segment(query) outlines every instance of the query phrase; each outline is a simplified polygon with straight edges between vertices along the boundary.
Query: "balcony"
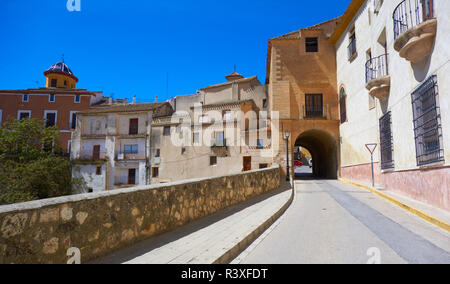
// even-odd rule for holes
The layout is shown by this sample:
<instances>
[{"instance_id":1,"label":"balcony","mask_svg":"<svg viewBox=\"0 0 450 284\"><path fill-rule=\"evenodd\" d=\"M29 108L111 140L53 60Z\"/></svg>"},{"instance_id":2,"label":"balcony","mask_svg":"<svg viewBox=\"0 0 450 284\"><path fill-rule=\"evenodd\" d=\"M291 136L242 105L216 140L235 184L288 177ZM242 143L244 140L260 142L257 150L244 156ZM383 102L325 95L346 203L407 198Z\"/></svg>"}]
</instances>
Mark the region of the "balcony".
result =
<instances>
[{"instance_id":1,"label":"balcony","mask_svg":"<svg viewBox=\"0 0 450 284\"><path fill-rule=\"evenodd\" d=\"M89 153L80 153L79 157L74 159L72 162L75 164L92 165L99 165L104 164L107 160L106 152L102 151L101 152Z\"/></svg>"},{"instance_id":2,"label":"balcony","mask_svg":"<svg viewBox=\"0 0 450 284\"><path fill-rule=\"evenodd\" d=\"M226 139L213 139L211 142L211 150L214 155L218 157L228 157L229 155L229 153Z\"/></svg>"},{"instance_id":3,"label":"balcony","mask_svg":"<svg viewBox=\"0 0 450 284\"><path fill-rule=\"evenodd\" d=\"M434 17L432 0L405 0L398 5L393 14L394 26L394 33L395 41L394 46L395 50L399 52L399 56L413 63L417 63L427 57L432 51L435 38L436 37L437 21Z\"/></svg>"},{"instance_id":4,"label":"balcony","mask_svg":"<svg viewBox=\"0 0 450 284\"><path fill-rule=\"evenodd\" d=\"M211 147L214 148L226 148L227 146L226 139L212 139L211 142Z\"/></svg>"},{"instance_id":5,"label":"balcony","mask_svg":"<svg viewBox=\"0 0 450 284\"><path fill-rule=\"evenodd\" d=\"M389 95L390 89L390 77L388 69L388 65L387 54L385 54L375 58L372 58L366 62L366 89L369 90L369 94L377 98L382 101L387 99Z\"/></svg>"},{"instance_id":6,"label":"balcony","mask_svg":"<svg viewBox=\"0 0 450 284\"><path fill-rule=\"evenodd\" d=\"M329 119L328 109L328 105L303 105L303 119Z\"/></svg>"}]
</instances>

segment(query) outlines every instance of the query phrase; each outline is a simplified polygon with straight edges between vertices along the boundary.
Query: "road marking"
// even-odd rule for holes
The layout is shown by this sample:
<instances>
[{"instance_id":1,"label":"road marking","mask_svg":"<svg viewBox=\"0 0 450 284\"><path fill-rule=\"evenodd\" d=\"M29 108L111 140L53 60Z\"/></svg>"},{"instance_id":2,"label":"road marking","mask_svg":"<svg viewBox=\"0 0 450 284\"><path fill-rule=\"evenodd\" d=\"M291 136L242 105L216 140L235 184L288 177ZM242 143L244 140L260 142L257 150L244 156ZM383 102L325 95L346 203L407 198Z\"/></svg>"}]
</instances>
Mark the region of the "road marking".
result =
<instances>
[{"instance_id":1,"label":"road marking","mask_svg":"<svg viewBox=\"0 0 450 284\"><path fill-rule=\"evenodd\" d=\"M385 194L374 188L364 185L343 179L339 177L339 181L356 186L363 188L379 196L400 207L432 224L450 233L450 224L438 218L428 214L394 198Z\"/></svg>"}]
</instances>

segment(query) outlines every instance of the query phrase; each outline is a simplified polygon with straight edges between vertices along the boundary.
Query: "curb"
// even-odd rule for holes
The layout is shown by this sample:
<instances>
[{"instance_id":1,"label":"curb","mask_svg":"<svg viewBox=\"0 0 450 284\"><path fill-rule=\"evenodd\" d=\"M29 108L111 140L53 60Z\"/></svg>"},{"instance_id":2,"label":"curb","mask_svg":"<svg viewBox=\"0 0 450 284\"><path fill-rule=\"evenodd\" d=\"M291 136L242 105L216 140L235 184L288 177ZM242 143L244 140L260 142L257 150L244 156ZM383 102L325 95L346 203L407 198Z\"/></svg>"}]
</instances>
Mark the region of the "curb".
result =
<instances>
[{"instance_id":1,"label":"curb","mask_svg":"<svg viewBox=\"0 0 450 284\"><path fill-rule=\"evenodd\" d=\"M293 202L295 194L295 188L296 187L292 186L291 195L288 201L271 217L262 224L246 237L211 264L228 264L241 254L246 249L261 235L273 224L283 215Z\"/></svg>"},{"instance_id":2,"label":"curb","mask_svg":"<svg viewBox=\"0 0 450 284\"><path fill-rule=\"evenodd\" d=\"M342 182L363 188L379 196L409 212L442 229L450 233L450 224L438 218L428 214L405 203L385 194L374 188L354 182L339 178L338 180Z\"/></svg>"}]
</instances>

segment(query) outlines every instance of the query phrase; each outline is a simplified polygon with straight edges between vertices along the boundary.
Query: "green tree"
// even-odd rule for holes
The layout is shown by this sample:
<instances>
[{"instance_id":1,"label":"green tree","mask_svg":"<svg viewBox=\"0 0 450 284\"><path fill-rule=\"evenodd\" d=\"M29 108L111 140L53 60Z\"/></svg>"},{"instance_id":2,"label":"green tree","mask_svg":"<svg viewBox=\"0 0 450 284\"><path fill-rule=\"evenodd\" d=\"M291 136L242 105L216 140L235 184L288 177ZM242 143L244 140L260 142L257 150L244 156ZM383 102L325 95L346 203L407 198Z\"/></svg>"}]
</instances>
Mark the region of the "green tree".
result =
<instances>
[{"instance_id":1,"label":"green tree","mask_svg":"<svg viewBox=\"0 0 450 284\"><path fill-rule=\"evenodd\" d=\"M2 128L0 128L0 204L9 204L14 203L54 197L71 194L73 184L79 184L80 181L72 179L70 161L54 153L60 152L60 147L58 144L58 137L59 133L57 127L52 127L46 128L42 120L31 119L26 119L22 120L10 120L4 123Z\"/></svg>"}]
</instances>

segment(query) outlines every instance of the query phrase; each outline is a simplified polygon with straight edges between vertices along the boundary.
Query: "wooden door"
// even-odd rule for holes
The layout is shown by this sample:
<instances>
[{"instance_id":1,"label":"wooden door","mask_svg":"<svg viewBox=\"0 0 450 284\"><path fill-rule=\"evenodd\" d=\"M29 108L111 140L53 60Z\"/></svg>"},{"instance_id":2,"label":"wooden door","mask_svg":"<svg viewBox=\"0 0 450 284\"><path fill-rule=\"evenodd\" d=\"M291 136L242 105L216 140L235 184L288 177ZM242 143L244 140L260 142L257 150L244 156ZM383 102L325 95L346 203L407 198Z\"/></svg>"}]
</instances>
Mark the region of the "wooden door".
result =
<instances>
[{"instance_id":1,"label":"wooden door","mask_svg":"<svg viewBox=\"0 0 450 284\"><path fill-rule=\"evenodd\" d=\"M135 185L136 183L136 169L129 169L128 174L128 184L131 185Z\"/></svg>"},{"instance_id":2,"label":"wooden door","mask_svg":"<svg viewBox=\"0 0 450 284\"><path fill-rule=\"evenodd\" d=\"M129 130L129 135L136 135L138 134L138 130L139 126L138 128L139 120L137 119L130 119Z\"/></svg>"},{"instance_id":3,"label":"wooden door","mask_svg":"<svg viewBox=\"0 0 450 284\"><path fill-rule=\"evenodd\" d=\"M243 160L243 170L246 171L250 171L251 169L251 158L250 156L248 157L244 157Z\"/></svg>"},{"instance_id":4,"label":"wooden door","mask_svg":"<svg viewBox=\"0 0 450 284\"><path fill-rule=\"evenodd\" d=\"M97 145L93 146L93 160L99 160L100 158L100 145Z\"/></svg>"}]
</instances>

